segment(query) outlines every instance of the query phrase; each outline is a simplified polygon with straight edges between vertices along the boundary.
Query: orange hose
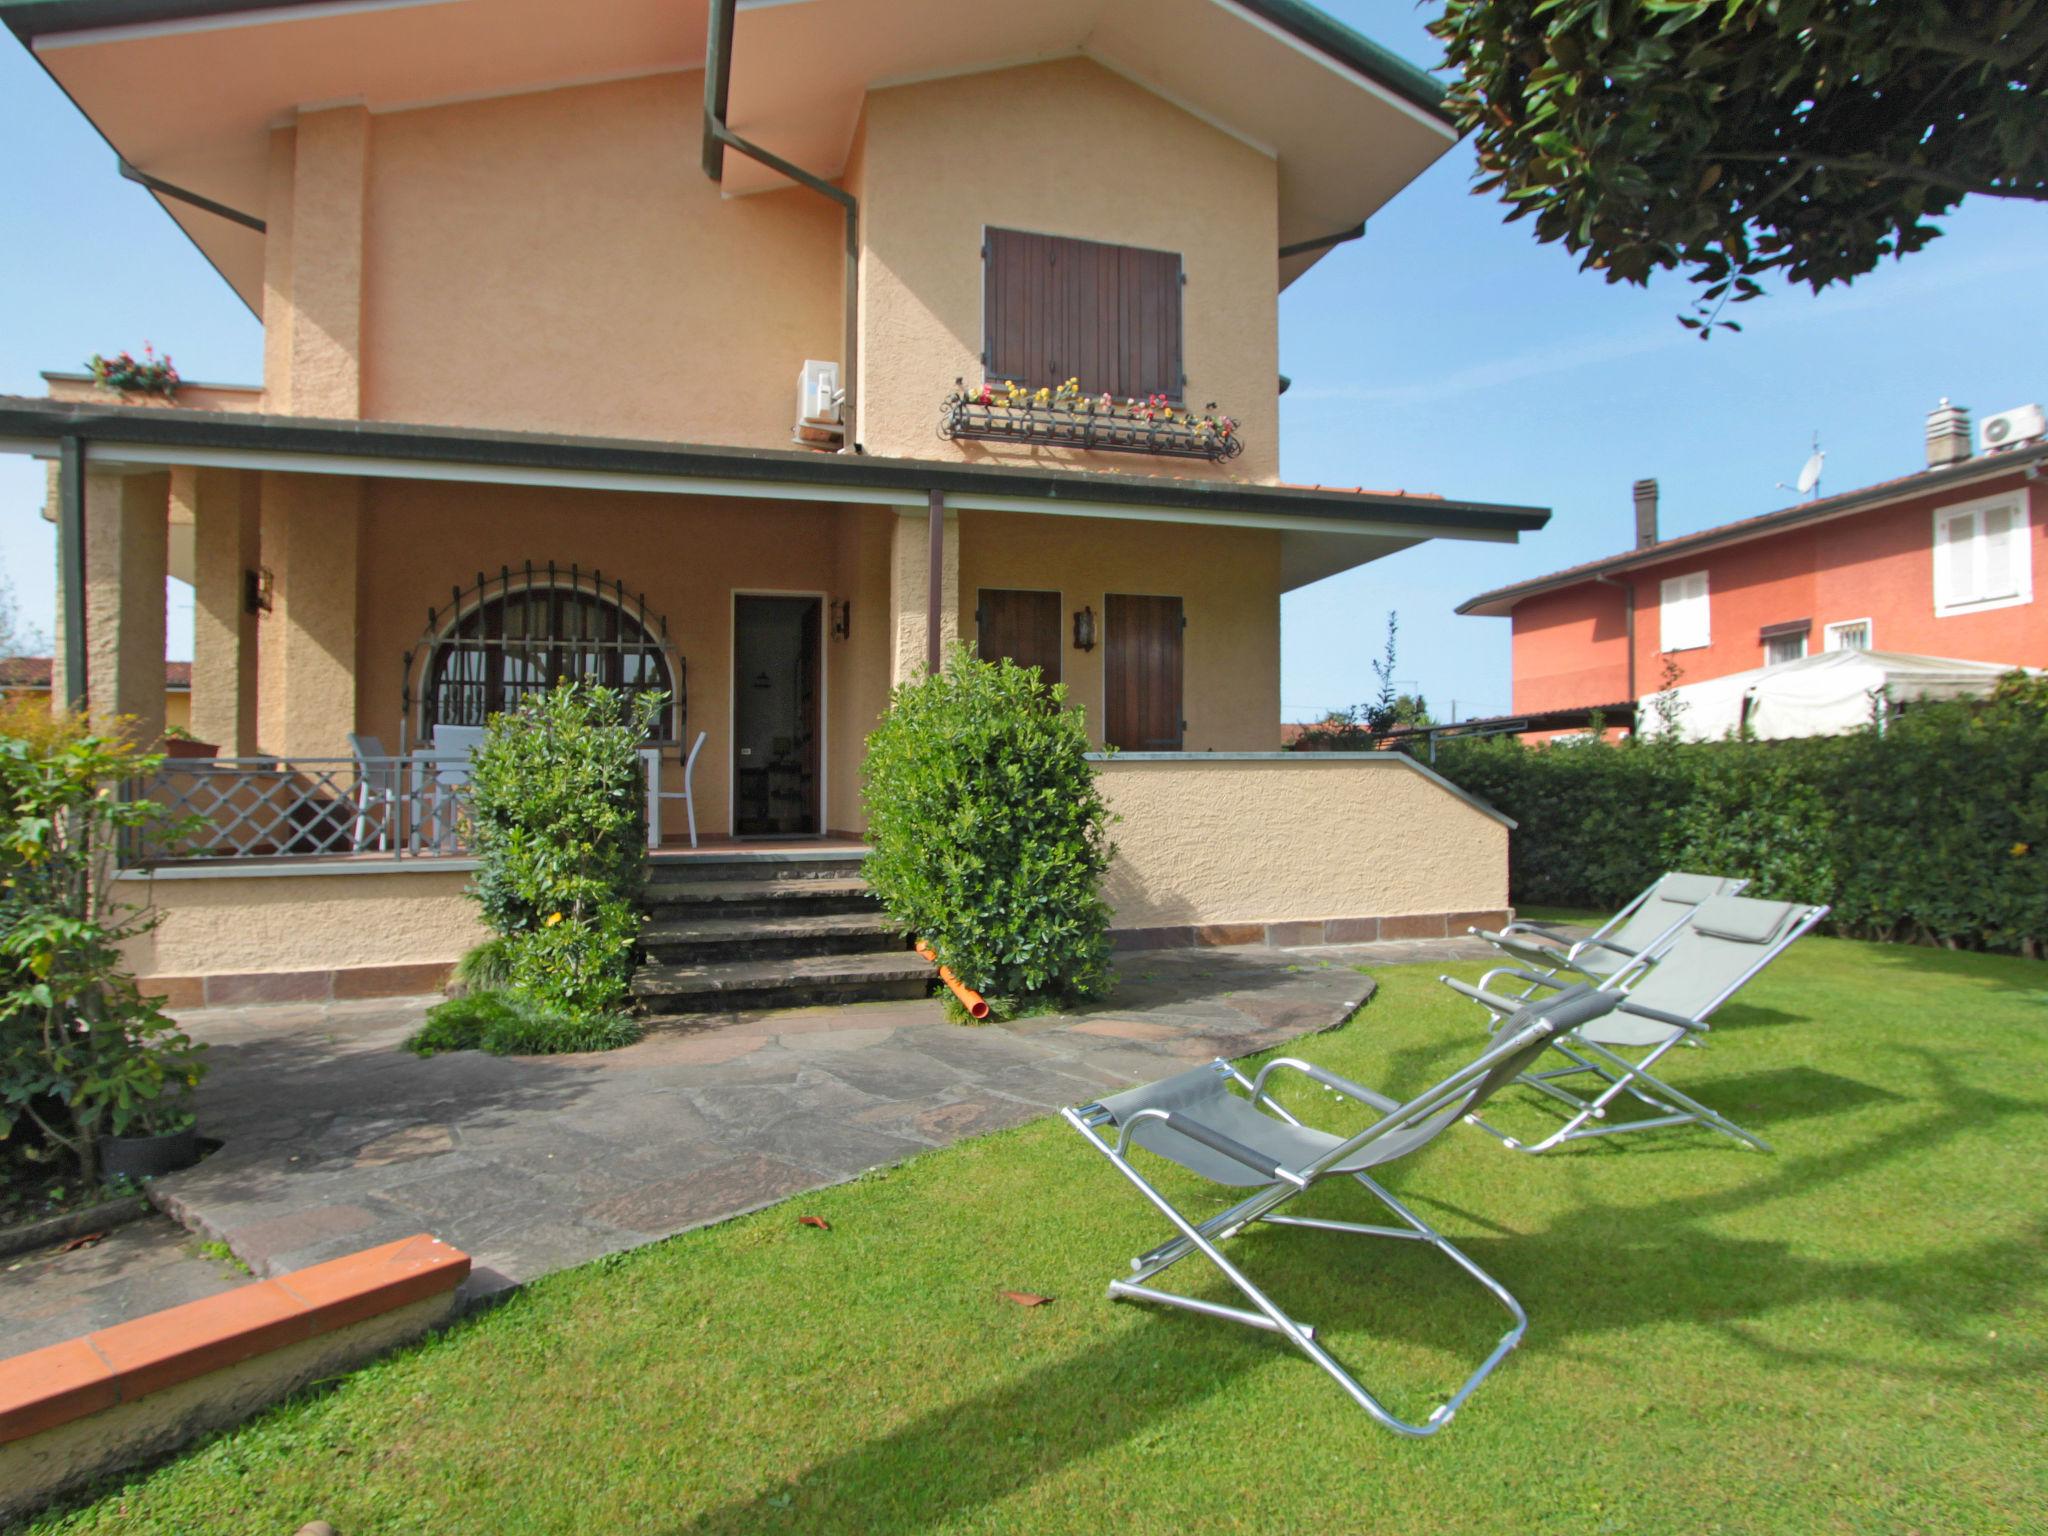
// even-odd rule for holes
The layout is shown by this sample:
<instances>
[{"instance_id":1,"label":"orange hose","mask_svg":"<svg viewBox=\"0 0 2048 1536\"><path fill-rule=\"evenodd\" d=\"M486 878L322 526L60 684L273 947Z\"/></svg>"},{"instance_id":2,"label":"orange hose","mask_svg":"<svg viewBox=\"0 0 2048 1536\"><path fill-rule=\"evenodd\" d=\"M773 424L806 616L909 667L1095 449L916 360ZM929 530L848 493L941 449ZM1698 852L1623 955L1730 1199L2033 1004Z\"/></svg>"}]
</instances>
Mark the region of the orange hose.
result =
<instances>
[{"instance_id":1,"label":"orange hose","mask_svg":"<svg viewBox=\"0 0 2048 1536\"><path fill-rule=\"evenodd\" d=\"M915 942L916 953L937 967L939 976L975 1020L984 1020L990 1012L988 1003L979 993L964 985L950 968L940 963L936 954L924 940L920 939Z\"/></svg>"}]
</instances>

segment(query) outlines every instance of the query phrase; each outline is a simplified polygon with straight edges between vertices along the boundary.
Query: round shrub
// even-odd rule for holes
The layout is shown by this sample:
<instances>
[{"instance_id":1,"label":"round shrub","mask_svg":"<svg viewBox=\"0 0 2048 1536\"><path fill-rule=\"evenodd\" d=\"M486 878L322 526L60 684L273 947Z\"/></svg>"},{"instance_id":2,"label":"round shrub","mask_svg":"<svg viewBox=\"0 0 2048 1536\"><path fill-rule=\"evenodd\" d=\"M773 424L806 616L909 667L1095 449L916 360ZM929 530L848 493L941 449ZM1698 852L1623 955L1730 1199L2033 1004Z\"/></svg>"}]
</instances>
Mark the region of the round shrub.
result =
<instances>
[{"instance_id":1,"label":"round shrub","mask_svg":"<svg viewBox=\"0 0 2048 1536\"><path fill-rule=\"evenodd\" d=\"M1102 995L1111 985L1109 911L1099 887L1114 850L1106 832L1111 815L1096 785L1083 716L1065 707L1065 688L1045 686L1037 669L983 661L956 645L943 671L897 688L881 725L868 738L862 788L871 849L864 872L891 917L928 944L963 981L1009 1013Z\"/></svg>"}]
</instances>

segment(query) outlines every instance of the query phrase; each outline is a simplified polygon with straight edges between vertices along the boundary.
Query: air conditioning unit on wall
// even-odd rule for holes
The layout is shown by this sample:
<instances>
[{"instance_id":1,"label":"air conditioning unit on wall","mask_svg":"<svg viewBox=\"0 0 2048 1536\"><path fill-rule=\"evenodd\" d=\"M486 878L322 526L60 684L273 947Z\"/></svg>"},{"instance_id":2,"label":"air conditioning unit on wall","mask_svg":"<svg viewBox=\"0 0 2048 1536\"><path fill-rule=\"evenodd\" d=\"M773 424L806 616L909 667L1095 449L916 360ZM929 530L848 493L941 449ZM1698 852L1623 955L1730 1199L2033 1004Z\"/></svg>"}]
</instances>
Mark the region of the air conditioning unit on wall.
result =
<instances>
[{"instance_id":1,"label":"air conditioning unit on wall","mask_svg":"<svg viewBox=\"0 0 2048 1536\"><path fill-rule=\"evenodd\" d=\"M844 395L839 383L839 364L831 361L806 360L799 375L797 415L793 436L797 442L808 446L837 448L843 439L842 406Z\"/></svg>"},{"instance_id":2,"label":"air conditioning unit on wall","mask_svg":"<svg viewBox=\"0 0 2048 1536\"><path fill-rule=\"evenodd\" d=\"M2020 445L2048 434L2048 417L2040 404L2030 404L1985 417L1979 427L1979 451L1987 453Z\"/></svg>"}]
</instances>

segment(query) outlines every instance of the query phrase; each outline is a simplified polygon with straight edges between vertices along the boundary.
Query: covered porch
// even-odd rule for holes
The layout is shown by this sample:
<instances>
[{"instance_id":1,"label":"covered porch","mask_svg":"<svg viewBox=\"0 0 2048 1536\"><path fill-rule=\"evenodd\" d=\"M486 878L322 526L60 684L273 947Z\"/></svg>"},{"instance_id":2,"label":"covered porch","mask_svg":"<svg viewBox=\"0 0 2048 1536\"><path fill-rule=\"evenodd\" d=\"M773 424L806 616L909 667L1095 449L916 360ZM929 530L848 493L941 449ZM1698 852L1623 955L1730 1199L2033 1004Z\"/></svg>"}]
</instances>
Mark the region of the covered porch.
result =
<instances>
[{"instance_id":1,"label":"covered porch","mask_svg":"<svg viewBox=\"0 0 2048 1536\"><path fill-rule=\"evenodd\" d=\"M332 997L421 988L482 935L461 892L472 866L462 832L467 734L563 675L667 696L648 755L653 857L732 862L790 852L858 857L861 752L895 685L922 673L954 640L1043 669L1085 714L1114 793L1132 797L1112 899L1128 943L1314 942L1385 919L1441 934L1451 916L1505 907L1505 829L1405 761L1321 763L1340 779L1313 778L1278 748L1280 595L1290 588L1435 536L1510 541L1543 513L1398 495L795 452L766 452L52 401L0 401L0 445L51 458L63 580L56 695L99 716L129 715L142 742L161 735L165 574L188 574L196 593L191 731L214 755L174 757L141 791L198 820L193 836L131 849L129 873L165 917L134 958L139 972L189 1001L217 992Z\"/></svg>"}]
</instances>

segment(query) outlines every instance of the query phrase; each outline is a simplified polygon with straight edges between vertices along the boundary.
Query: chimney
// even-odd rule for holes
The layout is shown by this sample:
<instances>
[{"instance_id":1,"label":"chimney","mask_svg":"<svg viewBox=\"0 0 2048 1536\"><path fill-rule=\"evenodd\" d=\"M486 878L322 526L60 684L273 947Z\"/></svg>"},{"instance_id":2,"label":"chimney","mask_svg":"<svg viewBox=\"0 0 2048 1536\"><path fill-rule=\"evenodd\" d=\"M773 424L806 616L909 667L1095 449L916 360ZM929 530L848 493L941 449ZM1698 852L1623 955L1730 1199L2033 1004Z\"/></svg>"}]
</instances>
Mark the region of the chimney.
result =
<instances>
[{"instance_id":1,"label":"chimney","mask_svg":"<svg viewBox=\"0 0 2048 1536\"><path fill-rule=\"evenodd\" d=\"M1926 456L1928 468L1934 469L1965 461L1972 456L1970 414L1967 407L1955 407L1943 396L1938 407L1928 415L1926 422Z\"/></svg>"},{"instance_id":2,"label":"chimney","mask_svg":"<svg viewBox=\"0 0 2048 1536\"><path fill-rule=\"evenodd\" d=\"M1659 487L1656 478L1635 481L1633 492L1636 532L1636 547L1643 550L1658 543L1658 517Z\"/></svg>"}]
</instances>

